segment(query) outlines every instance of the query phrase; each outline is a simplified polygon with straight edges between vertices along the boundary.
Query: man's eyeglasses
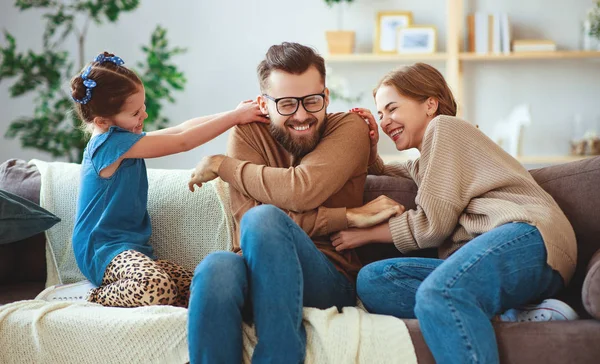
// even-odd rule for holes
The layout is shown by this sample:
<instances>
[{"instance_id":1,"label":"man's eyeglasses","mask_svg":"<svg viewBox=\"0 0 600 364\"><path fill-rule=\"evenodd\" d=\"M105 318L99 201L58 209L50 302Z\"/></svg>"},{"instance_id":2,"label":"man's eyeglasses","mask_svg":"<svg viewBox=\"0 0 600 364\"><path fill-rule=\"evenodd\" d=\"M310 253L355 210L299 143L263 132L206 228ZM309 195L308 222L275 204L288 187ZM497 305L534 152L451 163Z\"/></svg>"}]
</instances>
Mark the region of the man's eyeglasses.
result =
<instances>
[{"instance_id":1,"label":"man's eyeglasses","mask_svg":"<svg viewBox=\"0 0 600 364\"><path fill-rule=\"evenodd\" d=\"M275 102L278 113L283 116L287 116L292 115L297 112L297 111L301 102L306 111L310 113L315 113L321 111L325 106L325 94L323 89L323 92L318 94L313 94L302 97L284 97L276 99L266 94L263 94L264 97Z\"/></svg>"}]
</instances>

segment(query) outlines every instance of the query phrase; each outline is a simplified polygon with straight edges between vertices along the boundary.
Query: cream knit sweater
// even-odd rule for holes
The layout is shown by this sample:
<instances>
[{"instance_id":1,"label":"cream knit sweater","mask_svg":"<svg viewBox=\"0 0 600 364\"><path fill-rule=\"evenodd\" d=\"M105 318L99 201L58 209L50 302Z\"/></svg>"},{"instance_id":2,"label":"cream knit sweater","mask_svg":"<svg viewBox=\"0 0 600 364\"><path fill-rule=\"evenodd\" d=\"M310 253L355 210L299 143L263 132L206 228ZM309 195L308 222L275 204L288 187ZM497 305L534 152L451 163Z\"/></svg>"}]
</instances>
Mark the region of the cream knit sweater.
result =
<instances>
[{"instance_id":1,"label":"cream knit sweater","mask_svg":"<svg viewBox=\"0 0 600 364\"><path fill-rule=\"evenodd\" d=\"M444 259L477 236L504 224L512 222L525 222L538 227L547 249L547 263L560 273L566 284L571 278L575 269L577 258L576 238L570 223L553 198L541 188L523 166L474 126L458 118L441 115L432 120L426 130L422 145L420 158L413 161L384 165L380 157L369 169L370 174L410 177L418 187L415 210L409 210L397 217L390 219L389 224L395 247L403 253L419 249L435 247L439 248L439 257Z\"/></svg>"}]
</instances>

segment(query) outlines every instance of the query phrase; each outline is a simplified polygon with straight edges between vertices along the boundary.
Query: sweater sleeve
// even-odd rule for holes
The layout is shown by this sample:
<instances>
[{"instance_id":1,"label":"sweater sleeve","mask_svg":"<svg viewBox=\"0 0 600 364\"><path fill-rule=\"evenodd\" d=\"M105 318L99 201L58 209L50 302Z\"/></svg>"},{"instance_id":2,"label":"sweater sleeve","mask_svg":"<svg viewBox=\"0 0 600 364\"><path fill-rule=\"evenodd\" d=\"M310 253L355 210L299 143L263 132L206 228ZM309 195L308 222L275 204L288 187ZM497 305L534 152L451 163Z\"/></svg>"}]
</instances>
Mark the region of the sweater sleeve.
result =
<instances>
[{"instance_id":1,"label":"sweater sleeve","mask_svg":"<svg viewBox=\"0 0 600 364\"><path fill-rule=\"evenodd\" d=\"M393 242L396 247L400 252L405 253L416 250L440 246L445 240L455 229L462 210L460 206L433 196L425 196L421 195L418 202L415 210L409 210L397 217L389 219L389 226Z\"/></svg>"},{"instance_id":2,"label":"sweater sleeve","mask_svg":"<svg viewBox=\"0 0 600 364\"><path fill-rule=\"evenodd\" d=\"M344 185L359 168L366 168L369 150L368 127L356 114L346 114L330 129L326 133L313 151L306 155L297 167L282 168L270 167L263 164L252 163L245 153L236 153L238 158L231 154L231 158L225 158L219 170L219 174L222 179L244 194L262 203L272 204L285 209L299 212L313 210L320 206L331 196L341 189Z\"/></svg>"},{"instance_id":3,"label":"sweater sleeve","mask_svg":"<svg viewBox=\"0 0 600 364\"><path fill-rule=\"evenodd\" d=\"M302 213L297 213L284 210L309 236L314 237L327 235L347 228L346 208L327 208L322 206ZM238 128L233 128L230 134L228 144L228 155L234 158L243 158L249 163L253 163L256 165L264 164L266 161L259 149L253 146L257 144L251 141L251 136L245 134ZM260 202L245 194L230 184L230 191L231 207L235 219L239 222L244 213L253 207L261 204Z\"/></svg>"},{"instance_id":4,"label":"sweater sleeve","mask_svg":"<svg viewBox=\"0 0 600 364\"><path fill-rule=\"evenodd\" d=\"M413 161L409 161L402 163L397 162L395 163L384 164L382 158L378 155L376 162L375 162L368 167L368 174L373 175L381 175L397 177L412 178L411 174L409 172L409 166L412 165Z\"/></svg>"}]
</instances>

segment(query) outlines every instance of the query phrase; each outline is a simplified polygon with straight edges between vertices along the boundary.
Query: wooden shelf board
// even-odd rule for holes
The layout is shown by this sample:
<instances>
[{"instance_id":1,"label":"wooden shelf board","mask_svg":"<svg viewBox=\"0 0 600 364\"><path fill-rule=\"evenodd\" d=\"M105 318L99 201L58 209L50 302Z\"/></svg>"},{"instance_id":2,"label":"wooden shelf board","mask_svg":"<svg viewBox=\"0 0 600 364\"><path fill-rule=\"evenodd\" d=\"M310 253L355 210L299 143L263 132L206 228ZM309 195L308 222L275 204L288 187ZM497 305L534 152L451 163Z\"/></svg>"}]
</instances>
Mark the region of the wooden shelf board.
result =
<instances>
[{"instance_id":1,"label":"wooden shelf board","mask_svg":"<svg viewBox=\"0 0 600 364\"><path fill-rule=\"evenodd\" d=\"M446 61L449 56L445 53L419 54L385 54L363 53L356 53L358 54L336 55L328 55L324 57L327 62L385 62L410 61L412 62L421 61Z\"/></svg>"},{"instance_id":2,"label":"wooden shelf board","mask_svg":"<svg viewBox=\"0 0 600 364\"><path fill-rule=\"evenodd\" d=\"M506 54L488 54L466 53L460 53L459 58L464 61L500 61L521 60L534 59L538 60L547 59L571 59L600 58L600 51L556 51L552 52L522 52Z\"/></svg>"},{"instance_id":3,"label":"wooden shelf board","mask_svg":"<svg viewBox=\"0 0 600 364\"><path fill-rule=\"evenodd\" d=\"M574 156L567 155L563 156L523 156L515 158L521 163L524 164L534 165L532 164L558 164L571 162L593 157L594 156ZM403 162L408 160L417 158L418 156L414 154L410 155L404 154L400 153L395 154L391 154L381 155L382 160L386 163L393 162Z\"/></svg>"}]
</instances>

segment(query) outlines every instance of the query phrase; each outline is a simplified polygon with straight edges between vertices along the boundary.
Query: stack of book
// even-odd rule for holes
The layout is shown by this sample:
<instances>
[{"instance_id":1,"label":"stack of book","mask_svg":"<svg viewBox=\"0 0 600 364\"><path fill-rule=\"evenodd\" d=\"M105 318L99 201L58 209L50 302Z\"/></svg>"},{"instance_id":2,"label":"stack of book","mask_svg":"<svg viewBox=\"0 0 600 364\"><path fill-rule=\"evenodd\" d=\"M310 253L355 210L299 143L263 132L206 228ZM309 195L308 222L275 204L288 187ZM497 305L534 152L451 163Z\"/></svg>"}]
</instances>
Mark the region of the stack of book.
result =
<instances>
[{"instance_id":1,"label":"stack of book","mask_svg":"<svg viewBox=\"0 0 600 364\"><path fill-rule=\"evenodd\" d=\"M513 52L547 52L556 51L557 49L556 43L550 40L535 39L529 40L524 39L522 40L513 40Z\"/></svg>"},{"instance_id":2,"label":"stack of book","mask_svg":"<svg viewBox=\"0 0 600 364\"><path fill-rule=\"evenodd\" d=\"M511 32L508 14L504 13L499 13L489 14L481 12L468 15L467 20L467 51L481 54L496 53L510 53L511 37Z\"/></svg>"}]
</instances>

